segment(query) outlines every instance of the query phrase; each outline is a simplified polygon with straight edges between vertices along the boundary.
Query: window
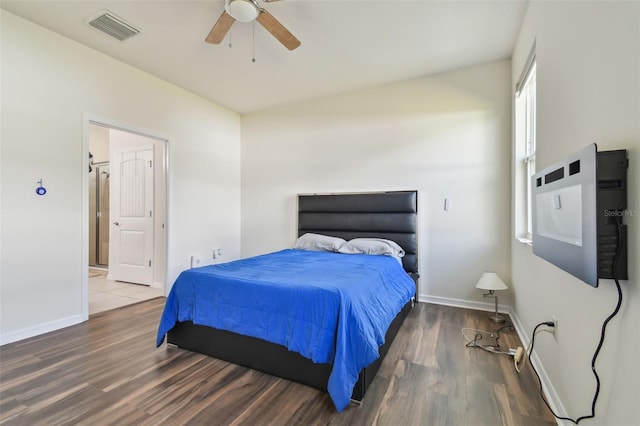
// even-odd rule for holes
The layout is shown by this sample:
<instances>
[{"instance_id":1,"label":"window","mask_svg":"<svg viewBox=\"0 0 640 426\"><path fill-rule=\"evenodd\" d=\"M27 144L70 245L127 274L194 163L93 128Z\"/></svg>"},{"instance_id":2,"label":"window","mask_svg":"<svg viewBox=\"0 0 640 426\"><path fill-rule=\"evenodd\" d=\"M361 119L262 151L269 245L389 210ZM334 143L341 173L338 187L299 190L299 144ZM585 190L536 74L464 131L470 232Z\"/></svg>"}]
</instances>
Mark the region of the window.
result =
<instances>
[{"instance_id":1,"label":"window","mask_svg":"<svg viewBox=\"0 0 640 426\"><path fill-rule=\"evenodd\" d=\"M536 137L536 69L535 54L532 52L519 82L516 87L515 114L515 197L516 206L515 237L524 242L530 242L532 237L532 213L531 209L532 203L532 177L535 173Z\"/></svg>"}]
</instances>

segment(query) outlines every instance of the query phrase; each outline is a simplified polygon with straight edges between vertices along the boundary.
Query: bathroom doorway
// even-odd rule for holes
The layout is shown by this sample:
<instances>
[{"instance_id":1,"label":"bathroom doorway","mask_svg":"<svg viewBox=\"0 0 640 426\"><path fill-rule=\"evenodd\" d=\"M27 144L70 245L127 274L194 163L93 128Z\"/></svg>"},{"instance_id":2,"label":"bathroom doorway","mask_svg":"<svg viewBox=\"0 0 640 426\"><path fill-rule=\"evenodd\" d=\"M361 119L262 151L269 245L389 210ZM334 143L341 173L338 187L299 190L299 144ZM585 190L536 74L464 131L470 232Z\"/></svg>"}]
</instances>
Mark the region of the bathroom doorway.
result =
<instances>
[{"instance_id":1,"label":"bathroom doorway","mask_svg":"<svg viewBox=\"0 0 640 426\"><path fill-rule=\"evenodd\" d=\"M86 317L104 311L164 295L166 260L167 204L167 140L98 120L86 119L86 152L88 156L87 193L88 214L86 232L88 274L82 291L85 302L83 313ZM145 233L140 232L136 227L144 217ZM140 186L141 175L145 176L144 185ZM138 202L142 197L146 203Z\"/></svg>"}]
</instances>

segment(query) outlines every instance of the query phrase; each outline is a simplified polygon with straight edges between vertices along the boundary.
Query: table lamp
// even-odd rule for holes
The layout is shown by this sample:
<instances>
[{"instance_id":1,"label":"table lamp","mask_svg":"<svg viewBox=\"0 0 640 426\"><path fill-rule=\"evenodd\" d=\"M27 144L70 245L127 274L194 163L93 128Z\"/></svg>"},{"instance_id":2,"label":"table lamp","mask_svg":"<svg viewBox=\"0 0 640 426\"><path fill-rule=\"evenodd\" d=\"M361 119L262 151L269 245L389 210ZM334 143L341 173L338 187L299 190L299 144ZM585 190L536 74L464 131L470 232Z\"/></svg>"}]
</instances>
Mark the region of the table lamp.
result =
<instances>
[{"instance_id":1,"label":"table lamp","mask_svg":"<svg viewBox=\"0 0 640 426\"><path fill-rule=\"evenodd\" d=\"M483 297L487 298L494 298L495 304L495 313L489 316L492 321L500 323L506 320L498 314L498 298L496 294L493 293L497 290L504 290L509 288L495 272L484 272L480 279L476 284L476 288L490 291L487 293L483 294Z\"/></svg>"}]
</instances>

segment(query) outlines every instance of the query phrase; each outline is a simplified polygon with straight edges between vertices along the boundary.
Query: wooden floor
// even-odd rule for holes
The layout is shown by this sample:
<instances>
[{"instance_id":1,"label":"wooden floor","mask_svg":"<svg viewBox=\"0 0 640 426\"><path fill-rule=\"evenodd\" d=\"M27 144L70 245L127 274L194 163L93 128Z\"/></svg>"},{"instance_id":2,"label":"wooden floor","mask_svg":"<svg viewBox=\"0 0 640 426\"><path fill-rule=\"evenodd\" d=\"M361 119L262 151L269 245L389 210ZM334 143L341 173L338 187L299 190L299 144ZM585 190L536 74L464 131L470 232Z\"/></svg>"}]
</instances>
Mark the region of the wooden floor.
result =
<instances>
[{"instance_id":1,"label":"wooden floor","mask_svg":"<svg viewBox=\"0 0 640 426\"><path fill-rule=\"evenodd\" d=\"M181 349L164 346L155 349L155 335L165 298L152 300L95 315L86 323L0 348L0 423L14 425L104 425L171 425L192 424L215 425L456 425L556 425L539 397L537 383L528 366L520 375L515 371L511 357L489 353L477 348L467 348L461 333L462 326L494 331L497 325L489 321L485 312L419 303L410 313L361 405L352 404L341 413L337 413L326 393L252 370ZM505 349L520 345L514 332L504 332L499 340Z\"/></svg>"}]
</instances>

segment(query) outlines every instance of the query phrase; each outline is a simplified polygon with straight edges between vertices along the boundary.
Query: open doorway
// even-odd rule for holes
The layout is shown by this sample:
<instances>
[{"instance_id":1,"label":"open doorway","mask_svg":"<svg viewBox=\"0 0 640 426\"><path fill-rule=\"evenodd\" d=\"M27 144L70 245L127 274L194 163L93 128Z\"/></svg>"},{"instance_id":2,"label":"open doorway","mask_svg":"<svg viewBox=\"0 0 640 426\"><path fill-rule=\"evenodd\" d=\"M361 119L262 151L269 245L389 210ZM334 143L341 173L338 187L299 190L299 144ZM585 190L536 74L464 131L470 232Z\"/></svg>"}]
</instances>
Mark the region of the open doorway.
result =
<instances>
[{"instance_id":1,"label":"open doorway","mask_svg":"<svg viewBox=\"0 0 640 426\"><path fill-rule=\"evenodd\" d=\"M89 166L86 172L87 203L85 229L87 275L83 282L83 315L86 319L92 314L164 295L166 270L167 164L167 141L156 137L99 120L85 118L85 146L89 160Z\"/></svg>"}]
</instances>

